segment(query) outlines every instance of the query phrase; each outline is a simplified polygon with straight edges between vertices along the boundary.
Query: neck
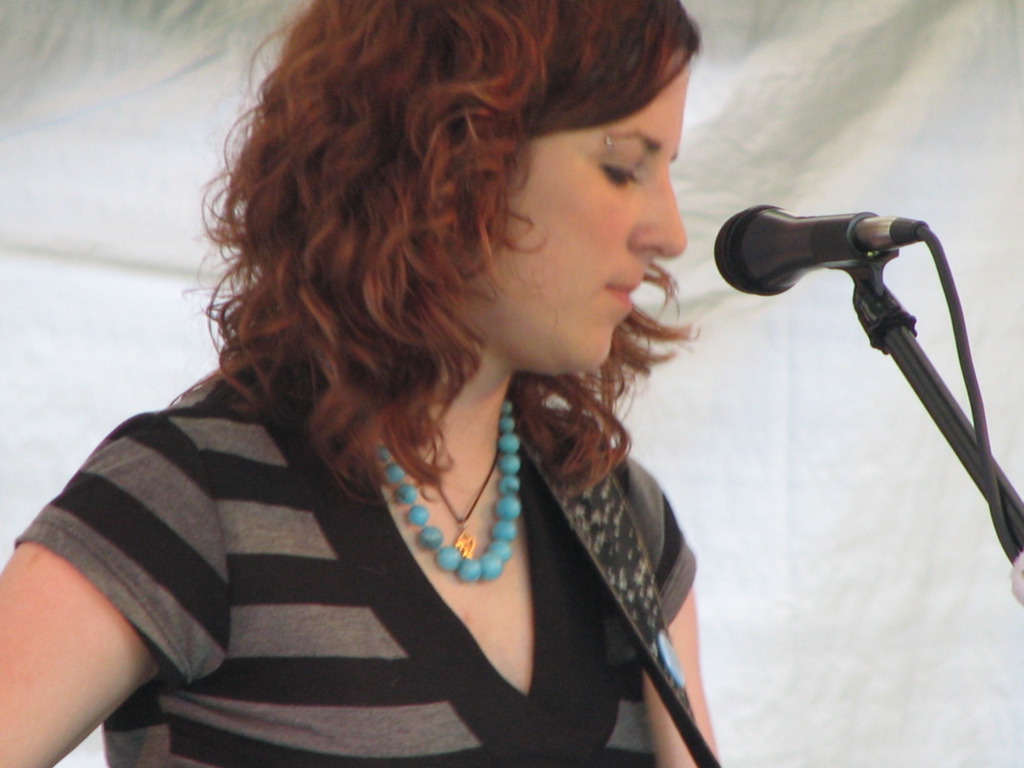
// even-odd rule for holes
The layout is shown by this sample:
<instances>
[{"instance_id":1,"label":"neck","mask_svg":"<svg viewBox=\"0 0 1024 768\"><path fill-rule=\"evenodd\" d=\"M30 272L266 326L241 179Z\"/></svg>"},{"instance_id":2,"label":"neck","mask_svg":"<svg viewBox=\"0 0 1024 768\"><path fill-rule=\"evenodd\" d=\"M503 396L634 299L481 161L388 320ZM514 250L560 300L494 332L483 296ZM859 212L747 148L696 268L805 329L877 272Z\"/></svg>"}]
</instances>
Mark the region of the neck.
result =
<instances>
[{"instance_id":1,"label":"neck","mask_svg":"<svg viewBox=\"0 0 1024 768\"><path fill-rule=\"evenodd\" d=\"M452 464L444 479L446 493L460 497L475 493L489 471L495 455L501 406L507 394L510 376L493 371L485 360L477 374L460 392L441 418L441 428L445 449Z\"/></svg>"}]
</instances>

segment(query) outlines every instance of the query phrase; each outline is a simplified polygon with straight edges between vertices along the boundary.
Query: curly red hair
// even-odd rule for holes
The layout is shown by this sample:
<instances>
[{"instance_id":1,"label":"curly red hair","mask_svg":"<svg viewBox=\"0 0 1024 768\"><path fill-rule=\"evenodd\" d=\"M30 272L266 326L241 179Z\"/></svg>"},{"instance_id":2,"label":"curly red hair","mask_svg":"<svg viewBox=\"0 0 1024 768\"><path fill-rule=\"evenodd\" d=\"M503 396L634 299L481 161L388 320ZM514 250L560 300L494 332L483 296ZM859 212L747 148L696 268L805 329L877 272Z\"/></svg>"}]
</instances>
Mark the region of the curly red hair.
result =
<instances>
[{"instance_id":1,"label":"curly red hair","mask_svg":"<svg viewBox=\"0 0 1024 768\"><path fill-rule=\"evenodd\" d=\"M496 253L512 247L507 193L528 140L547 133L606 124L638 111L684 68L699 46L698 33L677 0L315 0L288 27L278 63L263 82L256 104L236 126L237 147L210 200L206 229L226 260L226 270L207 311L219 335L219 369L213 377L232 386L250 407L272 418L301 418L319 455L350 489L375 487L380 479L374 448L383 441L418 480L436 484L443 469L442 452L416 450L440 444L436 405L450 402L478 368L480 339L466 309L475 283L491 274ZM555 477L584 487L602 477L628 453L629 436L614 412L617 404L663 355L656 345L685 335L636 309L615 332L610 357L597 373L565 376L516 375L510 390L521 433ZM655 267L647 278L670 294L675 289L667 273Z\"/></svg>"}]
</instances>

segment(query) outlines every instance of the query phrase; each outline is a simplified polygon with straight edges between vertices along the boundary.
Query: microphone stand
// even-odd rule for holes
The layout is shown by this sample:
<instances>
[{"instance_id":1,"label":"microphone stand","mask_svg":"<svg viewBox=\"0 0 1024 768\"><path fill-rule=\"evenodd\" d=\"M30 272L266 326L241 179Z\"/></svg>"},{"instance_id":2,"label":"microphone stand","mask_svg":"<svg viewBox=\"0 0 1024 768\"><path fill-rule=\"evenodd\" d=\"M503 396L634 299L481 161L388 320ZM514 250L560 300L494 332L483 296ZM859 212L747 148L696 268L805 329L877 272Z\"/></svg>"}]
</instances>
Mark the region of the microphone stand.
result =
<instances>
[{"instance_id":1,"label":"microphone stand","mask_svg":"<svg viewBox=\"0 0 1024 768\"><path fill-rule=\"evenodd\" d=\"M887 259L861 267L845 269L855 281L853 305L873 347L892 357L977 486L989 502L994 527L1001 545L1012 562L1024 548L1024 503L998 465L981 451L975 428L967 418L918 344L914 330L916 319L907 313L882 282L882 269ZM994 496L990 490L993 479L995 483Z\"/></svg>"}]
</instances>

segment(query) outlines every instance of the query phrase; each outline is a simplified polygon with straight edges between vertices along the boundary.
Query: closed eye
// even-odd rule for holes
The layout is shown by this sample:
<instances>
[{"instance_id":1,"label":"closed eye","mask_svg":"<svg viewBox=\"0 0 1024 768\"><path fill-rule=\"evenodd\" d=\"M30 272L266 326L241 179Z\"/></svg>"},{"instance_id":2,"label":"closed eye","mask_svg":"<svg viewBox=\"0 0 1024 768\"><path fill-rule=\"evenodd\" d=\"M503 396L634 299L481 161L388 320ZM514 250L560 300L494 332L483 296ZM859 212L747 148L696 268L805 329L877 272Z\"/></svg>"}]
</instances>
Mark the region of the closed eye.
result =
<instances>
[{"instance_id":1,"label":"closed eye","mask_svg":"<svg viewBox=\"0 0 1024 768\"><path fill-rule=\"evenodd\" d=\"M606 164L601 166L604 173L609 180L616 186L623 187L639 181L638 177L635 171L630 169L626 169L616 166Z\"/></svg>"}]
</instances>

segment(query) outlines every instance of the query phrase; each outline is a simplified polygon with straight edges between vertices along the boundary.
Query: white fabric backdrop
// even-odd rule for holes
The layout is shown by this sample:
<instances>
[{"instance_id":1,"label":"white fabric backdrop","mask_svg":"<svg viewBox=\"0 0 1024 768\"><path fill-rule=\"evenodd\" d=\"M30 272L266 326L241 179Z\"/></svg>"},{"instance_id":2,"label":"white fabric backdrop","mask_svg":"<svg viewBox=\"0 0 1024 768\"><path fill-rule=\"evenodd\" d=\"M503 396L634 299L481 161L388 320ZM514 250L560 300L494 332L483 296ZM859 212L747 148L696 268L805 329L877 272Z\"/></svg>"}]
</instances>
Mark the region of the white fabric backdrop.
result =
<instances>
[{"instance_id":1,"label":"white fabric backdrop","mask_svg":"<svg viewBox=\"0 0 1024 768\"><path fill-rule=\"evenodd\" d=\"M754 204L772 203L802 215L870 211L925 219L944 242L961 291L989 415L995 454L1009 477L1024 488L1024 410L1018 396L1023 375L1024 10L1020 0L693 0L687 4L704 29L706 49L695 69L678 181L679 201L690 228L690 250L672 265L681 285L682 313L701 333L638 397L630 413L639 455L662 480L700 557L699 582L705 674L725 766L1024 766L1024 609L1009 595L1008 568L978 494L890 359L870 348L850 306L850 280L840 272L811 274L787 294L767 299L737 294L718 277L712 258L713 238L728 215ZM217 167L221 141L236 111L251 51L288 5L265 0L0 0L0 433L0 539L10 542L109 429L133 412L161 406L210 367L213 360L195 287L206 248L199 239L200 188ZM887 284L918 321L920 343L955 393L961 392L944 306L926 248L915 245L887 269ZM104 763L95 736L64 761L64 768L94 768Z\"/></svg>"}]
</instances>

